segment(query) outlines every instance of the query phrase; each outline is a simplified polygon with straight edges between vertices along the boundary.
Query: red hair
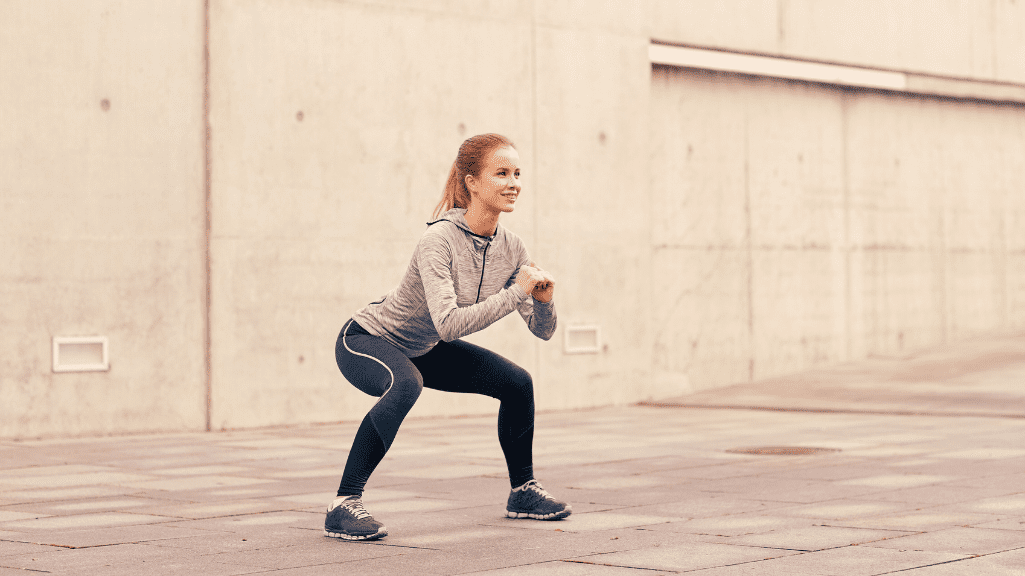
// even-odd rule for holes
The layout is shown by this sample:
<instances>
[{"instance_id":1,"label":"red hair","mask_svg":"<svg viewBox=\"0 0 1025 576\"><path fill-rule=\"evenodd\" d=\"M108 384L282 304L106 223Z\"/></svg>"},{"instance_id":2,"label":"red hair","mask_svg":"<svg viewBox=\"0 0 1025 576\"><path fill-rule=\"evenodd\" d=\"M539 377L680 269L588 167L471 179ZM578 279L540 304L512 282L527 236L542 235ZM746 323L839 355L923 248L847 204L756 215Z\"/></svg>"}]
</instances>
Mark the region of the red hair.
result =
<instances>
[{"instance_id":1,"label":"red hair","mask_svg":"<svg viewBox=\"0 0 1025 576\"><path fill-rule=\"evenodd\" d=\"M460 145L458 155L451 168L443 193L441 200L434 210L433 219L437 219L441 214L453 208L468 208L470 201L470 193L466 187L465 180L467 175L479 176L489 154L495 150L504 147L516 147L507 137L497 134L491 133L474 136L467 139Z\"/></svg>"}]
</instances>

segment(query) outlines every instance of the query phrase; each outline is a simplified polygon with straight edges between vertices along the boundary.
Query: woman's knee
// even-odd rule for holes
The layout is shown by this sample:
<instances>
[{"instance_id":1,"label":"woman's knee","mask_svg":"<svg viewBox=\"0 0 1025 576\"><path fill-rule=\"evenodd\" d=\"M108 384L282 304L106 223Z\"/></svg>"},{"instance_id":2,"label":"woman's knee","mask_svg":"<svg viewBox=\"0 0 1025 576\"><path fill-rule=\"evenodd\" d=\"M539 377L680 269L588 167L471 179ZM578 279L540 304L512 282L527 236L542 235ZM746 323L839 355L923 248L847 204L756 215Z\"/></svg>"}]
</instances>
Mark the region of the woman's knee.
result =
<instances>
[{"instance_id":1,"label":"woman's knee","mask_svg":"<svg viewBox=\"0 0 1025 576\"><path fill-rule=\"evenodd\" d=\"M508 372L507 379L508 386L518 396L533 399L533 384L531 375L523 368L514 365Z\"/></svg>"},{"instance_id":2,"label":"woman's knee","mask_svg":"<svg viewBox=\"0 0 1025 576\"><path fill-rule=\"evenodd\" d=\"M397 374L392 385L385 393L389 400L405 407L407 410L413 406L422 392L423 388L423 380L419 373L412 373L408 374Z\"/></svg>"}]
</instances>

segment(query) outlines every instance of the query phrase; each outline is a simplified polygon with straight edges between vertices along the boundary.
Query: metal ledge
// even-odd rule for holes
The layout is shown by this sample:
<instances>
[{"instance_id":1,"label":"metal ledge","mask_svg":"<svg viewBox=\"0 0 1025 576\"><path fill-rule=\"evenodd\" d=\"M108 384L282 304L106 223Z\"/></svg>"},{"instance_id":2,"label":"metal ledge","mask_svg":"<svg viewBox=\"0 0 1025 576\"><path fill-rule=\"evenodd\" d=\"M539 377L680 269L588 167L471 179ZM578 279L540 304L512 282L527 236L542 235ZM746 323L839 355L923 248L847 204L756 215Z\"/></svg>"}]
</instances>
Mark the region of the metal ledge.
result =
<instances>
[{"instance_id":1,"label":"metal ledge","mask_svg":"<svg viewBox=\"0 0 1025 576\"><path fill-rule=\"evenodd\" d=\"M953 98L1003 102L1025 103L1025 85L860 67L772 56L748 54L712 49L671 45L654 41L649 45L649 61L654 64L790 79L849 87L855 87Z\"/></svg>"}]
</instances>

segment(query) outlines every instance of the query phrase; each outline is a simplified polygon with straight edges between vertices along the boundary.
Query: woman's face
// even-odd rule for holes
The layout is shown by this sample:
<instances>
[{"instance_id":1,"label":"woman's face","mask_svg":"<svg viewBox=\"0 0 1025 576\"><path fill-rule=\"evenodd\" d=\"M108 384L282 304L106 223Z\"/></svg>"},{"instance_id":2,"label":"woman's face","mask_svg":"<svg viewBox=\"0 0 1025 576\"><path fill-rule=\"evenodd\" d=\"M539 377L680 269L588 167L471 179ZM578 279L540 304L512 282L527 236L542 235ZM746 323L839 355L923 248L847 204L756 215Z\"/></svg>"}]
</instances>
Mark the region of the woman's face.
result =
<instances>
[{"instance_id":1,"label":"woman's face","mask_svg":"<svg viewBox=\"0 0 1025 576\"><path fill-rule=\"evenodd\" d=\"M521 190L520 179L519 157L517 151L511 147L503 147L495 150L489 154L479 176L467 175L466 180L467 187L471 194L471 202L478 202L485 211L496 213L513 211L515 202Z\"/></svg>"}]
</instances>

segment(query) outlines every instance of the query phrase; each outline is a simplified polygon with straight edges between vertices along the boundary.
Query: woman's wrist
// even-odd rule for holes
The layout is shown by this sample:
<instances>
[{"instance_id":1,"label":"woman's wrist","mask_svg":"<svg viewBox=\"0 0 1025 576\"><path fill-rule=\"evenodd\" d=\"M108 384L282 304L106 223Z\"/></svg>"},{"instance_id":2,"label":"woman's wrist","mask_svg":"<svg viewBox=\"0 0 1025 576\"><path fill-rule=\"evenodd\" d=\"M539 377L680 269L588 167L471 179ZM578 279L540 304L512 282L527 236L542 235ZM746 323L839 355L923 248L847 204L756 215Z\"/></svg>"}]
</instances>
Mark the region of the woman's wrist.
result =
<instances>
[{"instance_id":1,"label":"woman's wrist","mask_svg":"<svg viewBox=\"0 0 1025 576\"><path fill-rule=\"evenodd\" d=\"M521 300L527 299L525 298L530 295L517 281L509 289Z\"/></svg>"}]
</instances>

